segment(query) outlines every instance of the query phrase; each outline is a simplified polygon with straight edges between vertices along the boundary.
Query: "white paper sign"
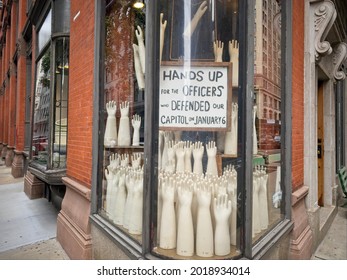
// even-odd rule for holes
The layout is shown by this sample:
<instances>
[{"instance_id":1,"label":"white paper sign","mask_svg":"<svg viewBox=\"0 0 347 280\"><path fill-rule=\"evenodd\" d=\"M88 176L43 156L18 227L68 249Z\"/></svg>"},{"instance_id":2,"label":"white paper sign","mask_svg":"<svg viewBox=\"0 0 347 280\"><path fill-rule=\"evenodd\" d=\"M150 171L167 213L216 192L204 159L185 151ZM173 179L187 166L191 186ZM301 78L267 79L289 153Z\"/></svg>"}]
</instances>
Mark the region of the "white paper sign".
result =
<instances>
[{"instance_id":1,"label":"white paper sign","mask_svg":"<svg viewBox=\"0 0 347 280\"><path fill-rule=\"evenodd\" d=\"M229 123L228 110L229 102L231 99L231 82L230 63L220 63L211 65L212 64L186 65L162 65L160 72L159 126L163 129L170 128L196 130L220 130L227 129Z\"/></svg>"}]
</instances>

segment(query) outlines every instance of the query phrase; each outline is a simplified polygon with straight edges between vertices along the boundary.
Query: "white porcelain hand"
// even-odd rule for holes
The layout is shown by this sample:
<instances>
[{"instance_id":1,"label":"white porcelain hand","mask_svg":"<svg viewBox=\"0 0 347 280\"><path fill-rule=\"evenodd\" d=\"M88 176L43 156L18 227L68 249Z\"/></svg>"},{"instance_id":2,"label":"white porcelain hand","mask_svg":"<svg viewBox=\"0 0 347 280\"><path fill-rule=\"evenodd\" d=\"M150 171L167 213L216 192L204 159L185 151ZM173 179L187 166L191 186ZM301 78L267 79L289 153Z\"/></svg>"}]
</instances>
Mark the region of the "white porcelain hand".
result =
<instances>
[{"instance_id":1,"label":"white porcelain hand","mask_svg":"<svg viewBox=\"0 0 347 280\"><path fill-rule=\"evenodd\" d=\"M216 40L213 44L214 48L215 63L216 62L222 62L222 57L223 53L224 43L221 41Z\"/></svg>"}]
</instances>

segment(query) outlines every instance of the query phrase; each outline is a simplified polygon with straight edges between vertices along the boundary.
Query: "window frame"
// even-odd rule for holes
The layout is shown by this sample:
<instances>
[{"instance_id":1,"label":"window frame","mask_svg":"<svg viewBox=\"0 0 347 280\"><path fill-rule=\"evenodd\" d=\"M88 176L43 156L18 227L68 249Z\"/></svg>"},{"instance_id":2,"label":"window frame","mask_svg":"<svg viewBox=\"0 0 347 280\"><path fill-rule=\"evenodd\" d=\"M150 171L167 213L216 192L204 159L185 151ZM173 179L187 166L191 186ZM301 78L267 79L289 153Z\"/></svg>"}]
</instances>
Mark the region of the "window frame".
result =
<instances>
[{"instance_id":1,"label":"window frame","mask_svg":"<svg viewBox=\"0 0 347 280\"><path fill-rule=\"evenodd\" d=\"M65 170L65 168L53 168L53 134L54 132L53 125L55 118L55 98L56 94L55 85L55 73L52 73L56 66L55 58L56 50L56 42L61 38L70 38L70 33L54 33L55 4L51 1L47 1L42 7L42 12L40 8L36 8L41 11L37 20L33 23L37 26L35 35L34 49L35 47L35 58L33 59L35 64L35 83L37 79L37 65L46 52L50 49L50 66L51 76L49 94L50 94L48 123L50 127L48 133L48 145L47 147L48 157L46 165L40 165L33 160L31 151L33 142L33 126L32 124L30 130L29 165L34 172L37 171L42 175L40 172L45 172L49 170L60 171ZM47 17L51 12L51 33L49 39L39 49L39 33ZM36 88L36 85L34 88L33 98L30 105L32 112L34 112ZM33 124L34 117L34 113L31 116L31 123ZM52 183L57 183L53 177L48 181L52 180ZM30 17L34 17L32 13ZM61 182L61 179L57 180Z\"/></svg>"},{"instance_id":2,"label":"window frame","mask_svg":"<svg viewBox=\"0 0 347 280\"><path fill-rule=\"evenodd\" d=\"M245 219L246 220L245 229L246 234L244 256L250 259L259 259L267 252L270 247L293 228L293 223L291 220L291 203L292 181L292 110L292 30L291 26L292 10L292 0L287 1L282 1L281 6L282 11L281 14L281 51L282 55L281 64L281 101L280 103L281 115L281 188L283 191L283 203L281 203L281 212L284 215L283 219L262 238L253 245L252 242L252 217L252 200L252 183L249 178L253 178L252 171L252 164L247 160L244 182L246 186L246 192L250 193L246 202ZM252 150L252 145L251 138L246 140L250 140L246 142L246 158L251 156ZM251 5L243 9L248 10L248 16L254 12L254 0L244 1L245 6L247 1ZM254 52L254 45L252 40L245 48L251 56ZM250 85L253 83L253 75L247 70L247 79ZM246 98L253 96L252 87L247 88ZM254 26L251 22L248 28L248 34L254 34L253 30ZM254 70L252 60L242 62L250 64L248 68ZM247 125L247 130L251 130L251 123L248 118L246 121ZM246 135L249 135L249 131L246 131ZM238 186L243 182L238 182ZM250 134L252 138L252 132ZM240 49L242 50L241 44Z\"/></svg>"}]
</instances>

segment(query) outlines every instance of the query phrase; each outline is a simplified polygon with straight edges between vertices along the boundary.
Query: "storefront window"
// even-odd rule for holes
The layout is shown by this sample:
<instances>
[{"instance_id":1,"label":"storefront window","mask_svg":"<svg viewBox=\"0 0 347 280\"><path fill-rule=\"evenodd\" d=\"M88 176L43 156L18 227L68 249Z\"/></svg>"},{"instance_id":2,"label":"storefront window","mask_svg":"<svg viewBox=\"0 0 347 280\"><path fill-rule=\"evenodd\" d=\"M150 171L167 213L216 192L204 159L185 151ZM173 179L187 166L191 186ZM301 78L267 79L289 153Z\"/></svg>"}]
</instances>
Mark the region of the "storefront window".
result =
<instances>
[{"instance_id":1,"label":"storefront window","mask_svg":"<svg viewBox=\"0 0 347 280\"><path fill-rule=\"evenodd\" d=\"M67 135L67 131L68 89L69 66L69 62L68 58L69 54L69 39L65 38L61 38L56 41L55 46L55 104L54 127L53 156L53 168L66 168L66 153Z\"/></svg>"},{"instance_id":2,"label":"storefront window","mask_svg":"<svg viewBox=\"0 0 347 280\"><path fill-rule=\"evenodd\" d=\"M276 226L287 217L289 203L285 203L284 179L290 183L287 146L290 130L283 125L288 112L283 109L288 101L286 93L288 86L283 89L283 41L281 37L281 1L262 1L176 0L146 1L143 9L134 9L131 1L115 1L109 0L100 5L106 13L99 18L104 23L102 53L104 66L101 86L99 131L102 151L99 155L102 164L96 177L99 183L93 219L97 223L102 221L116 239L120 239L140 255L174 259L235 259L244 256L252 259L267 244L272 243Z\"/></svg>"},{"instance_id":3,"label":"storefront window","mask_svg":"<svg viewBox=\"0 0 347 280\"><path fill-rule=\"evenodd\" d=\"M159 77L160 84L159 101L159 142L157 208L157 223L156 238L153 253L167 257L178 259L189 258L231 258L238 255L237 244L237 175L239 167L238 154L238 98L239 46L237 30L238 18L238 1L190 1L174 0L172 1L161 1L160 45L161 63Z\"/></svg>"},{"instance_id":4,"label":"storefront window","mask_svg":"<svg viewBox=\"0 0 347 280\"><path fill-rule=\"evenodd\" d=\"M144 43L145 31L145 9L134 9L131 5L131 1L111 1L106 5L105 26L105 58L103 115L104 147L102 206L100 210L100 214L130 236L136 241L140 243L142 239L143 183L143 167L144 123L144 98L145 86L144 81L145 77L144 58L145 47Z\"/></svg>"},{"instance_id":5,"label":"storefront window","mask_svg":"<svg viewBox=\"0 0 347 280\"><path fill-rule=\"evenodd\" d=\"M50 99L51 76L50 65L50 58L51 52L49 48L37 63L36 76L35 96L34 101L33 124L33 133L32 152L33 160L38 163L46 166L48 161L48 151L49 121Z\"/></svg>"},{"instance_id":6,"label":"storefront window","mask_svg":"<svg viewBox=\"0 0 347 280\"><path fill-rule=\"evenodd\" d=\"M34 164L32 167L41 169L43 171L54 169L66 169L67 120L68 100L69 58L69 42L68 33L64 33L68 29L58 30L57 27L52 29L52 13L55 14L58 8L63 9L57 14L61 15L60 20L65 22L69 20L69 6L68 1L64 1L60 5L48 6L49 11L43 11L46 16L42 21L35 24L39 27L37 35L37 44L38 48L36 66L35 92L33 108L32 155L33 163L39 163L39 166ZM52 33L52 30L59 31L59 34Z\"/></svg>"},{"instance_id":7,"label":"storefront window","mask_svg":"<svg viewBox=\"0 0 347 280\"><path fill-rule=\"evenodd\" d=\"M38 51L41 52L44 47L49 41L51 36L52 26L52 14L51 10L50 10L40 29L38 33Z\"/></svg>"},{"instance_id":8,"label":"storefront window","mask_svg":"<svg viewBox=\"0 0 347 280\"><path fill-rule=\"evenodd\" d=\"M271 5L263 5L261 1L256 1L255 12L255 51L257 54L255 62L254 84L256 95L253 110L253 146L254 164L253 169L252 240L255 242L278 223L283 217L281 179L281 120L279 117L281 108L276 104L281 102L281 48L281 29L280 25L281 13L281 6L277 0L271 0ZM260 71L266 67L266 72Z\"/></svg>"}]
</instances>

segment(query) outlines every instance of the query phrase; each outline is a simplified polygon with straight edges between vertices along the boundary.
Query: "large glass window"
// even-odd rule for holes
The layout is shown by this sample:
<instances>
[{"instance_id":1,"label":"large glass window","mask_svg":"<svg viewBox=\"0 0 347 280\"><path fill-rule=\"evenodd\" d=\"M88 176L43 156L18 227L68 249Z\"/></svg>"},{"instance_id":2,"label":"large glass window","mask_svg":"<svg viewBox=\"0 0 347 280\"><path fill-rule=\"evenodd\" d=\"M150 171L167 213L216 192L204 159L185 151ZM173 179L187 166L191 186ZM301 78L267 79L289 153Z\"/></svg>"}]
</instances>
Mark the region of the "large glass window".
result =
<instances>
[{"instance_id":1,"label":"large glass window","mask_svg":"<svg viewBox=\"0 0 347 280\"><path fill-rule=\"evenodd\" d=\"M30 115L31 117L31 83L32 77L31 73L32 69L32 61L31 52L30 50L30 54L27 55L26 60L26 85L25 106L25 151L30 151L31 141L31 131L30 127L31 121Z\"/></svg>"},{"instance_id":2,"label":"large glass window","mask_svg":"<svg viewBox=\"0 0 347 280\"><path fill-rule=\"evenodd\" d=\"M67 138L68 94L69 61L68 59L69 55L69 38L61 38L56 40L55 45L55 92L54 114L53 153L53 168L66 168L66 150Z\"/></svg>"},{"instance_id":3,"label":"large glass window","mask_svg":"<svg viewBox=\"0 0 347 280\"><path fill-rule=\"evenodd\" d=\"M278 223L283 217L281 178L281 120L279 116L281 115L281 107L276 105L281 102L281 97L282 93L281 88L281 28L280 24L281 18L281 6L279 1L274 0L268 1L269 5L263 5L263 1L255 1L255 51L257 54L255 62L254 85L256 96L253 109L253 150L254 158L252 208L252 234L253 242L255 242ZM266 67L267 71L261 71Z\"/></svg>"},{"instance_id":4,"label":"large glass window","mask_svg":"<svg viewBox=\"0 0 347 280\"><path fill-rule=\"evenodd\" d=\"M52 28L52 14L51 10L50 10L41 27L38 33L38 51L41 52L44 47L49 41L51 36Z\"/></svg>"},{"instance_id":5,"label":"large glass window","mask_svg":"<svg viewBox=\"0 0 347 280\"><path fill-rule=\"evenodd\" d=\"M229 1L179 0L143 1L148 5L141 9L133 9L131 1L111 1L105 1L104 29L101 34L105 34L103 49L104 70L101 99L100 139L102 144L101 167L98 171L100 181L97 199L97 214L125 243L139 251L144 255L150 253L161 258L186 259L231 259L243 256L251 258L258 252L256 246L262 243L286 217L284 181L287 166L284 159L286 142L289 135L283 123L287 114L284 109L287 101L283 87L283 37L281 33L281 1Z\"/></svg>"},{"instance_id":6,"label":"large glass window","mask_svg":"<svg viewBox=\"0 0 347 280\"><path fill-rule=\"evenodd\" d=\"M35 95L34 100L33 123L32 157L34 161L38 163L43 165L47 165L48 159L48 150L49 122L50 100L51 74L50 64L51 52L49 47L43 54L41 58L37 63L36 70Z\"/></svg>"},{"instance_id":7,"label":"large glass window","mask_svg":"<svg viewBox=\"0 0 347 280\"><path fill-rule=\"evenodd\" d=\"M102 124L104 152L103 173L103 188L100 214L130 236L136 241L140 243L142 239L143 183L143 174L144 110L145 70L144 65L145 39L145 9L133 9L129 1L120 2L108 1L111 3L106 5L105 26L105 39L104 84L103 119Z\"/></svg>"},{"instance_id":8,"label":"large glass window","mask_svg":"<svg viewBox=\"0 0 347 280\"><path fill-rule=\"evenodd\" d=\"M59 19L64 22L69 21L69 1L62 1L63 3L48 7L49 11L45 11L46 16L41 22L37 23L39 27L37 35L37 43L38 49L36 65L35 93L33 107L32 157L33 161L41 165L41 171L51 169L62 169L66 168L67 123L68 111L68 89L69 67L69 46L68 29L58 30L58 27L69 26L65 24L58 25L53 30L59 32L59 36L53 36L52 27L52 14L65 15Z\"/></svg>"},{"instance_id":9,"label":"large glass window","mask_svg":"<svg viewBox=\"0 0 347 280\"><path fill-rule=\"evenodd\" d=\"M156 236L153 253L172 258L230 258L238 255L237 242L237 177L240 164L238 156L238 94L239 52L238 23L238 1L192 1L174 0L172 1L161 1L160 44L161 63L159 77L160 86L159 97L159 144L157 206Z\"/></svg>"}]
</instances>

